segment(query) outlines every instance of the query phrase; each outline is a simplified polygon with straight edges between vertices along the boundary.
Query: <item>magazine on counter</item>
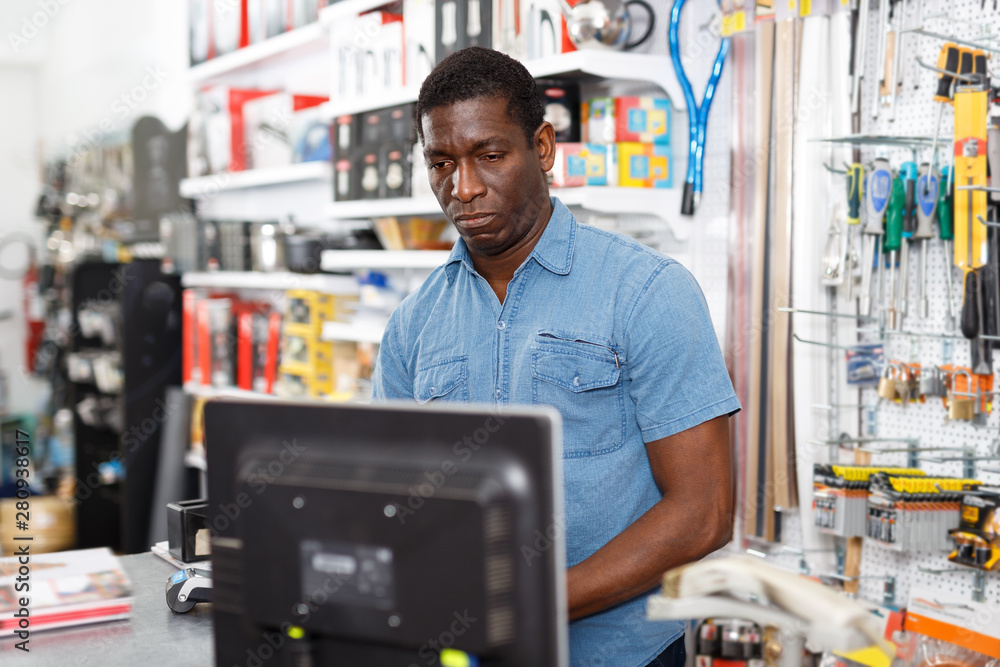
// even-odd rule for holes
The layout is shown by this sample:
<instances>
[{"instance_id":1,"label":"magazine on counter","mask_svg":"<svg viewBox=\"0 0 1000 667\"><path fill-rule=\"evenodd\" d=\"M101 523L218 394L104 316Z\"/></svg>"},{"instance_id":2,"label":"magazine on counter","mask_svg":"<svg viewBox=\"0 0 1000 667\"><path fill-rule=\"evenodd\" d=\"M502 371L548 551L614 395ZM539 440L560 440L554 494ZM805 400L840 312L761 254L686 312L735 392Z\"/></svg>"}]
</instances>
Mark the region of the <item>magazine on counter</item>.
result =
<instances>
[{"instance_id":1,"label":"magazine on counter","mask_svg":"<svg viewBox=\"0 0 1000 667\"><path fill-rule=\"evenodd\" d=\"M132 586L117 557L107 548L90 549L31 555L29 559L27 581L19 573L21 565L16 556L0 558L0 637L14 635L18 630L19 619L13 615L21 608L20 599L27 597L31 632L126 618L130 615L133 605ZM28 591L16 590L15 585L28 583Z\"/></svg>"}]
</instances>

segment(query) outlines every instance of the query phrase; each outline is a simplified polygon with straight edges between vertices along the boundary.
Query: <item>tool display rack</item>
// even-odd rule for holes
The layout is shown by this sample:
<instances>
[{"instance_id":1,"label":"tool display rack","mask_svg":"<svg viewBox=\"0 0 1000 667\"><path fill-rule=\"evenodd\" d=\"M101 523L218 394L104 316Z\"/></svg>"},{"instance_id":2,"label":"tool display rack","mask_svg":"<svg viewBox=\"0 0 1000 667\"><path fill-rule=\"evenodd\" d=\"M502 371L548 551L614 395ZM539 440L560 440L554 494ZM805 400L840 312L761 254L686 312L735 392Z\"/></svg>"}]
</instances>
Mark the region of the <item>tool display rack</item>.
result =
<instances>
[{"instance_id":1,"label":"tool display rack","mask_svg":"<svg viewBox=\"0 0 1000 667\"><path fill-rule=\"evenodd\" d=\"M948 413L937 398L904 406L878 397L875 387L849 391L837 380L844 377L844 350L828 349L831 393L805 397L815 405L833 401L835 415L815 410L817 417L810 428L815 440L798 439L797 450L798 461L831 460L858 444L848 440L865 440L864 449L953 448L957 450L873 453L872 465L905 465L915 463L930 475L976 477L988 485L1000 486L1000 444L999 396L992 396L993 409L982 425L948 420ZM956 316L955 331L946 330L947 311L946 260L943 242L932 240L927 261L929 317L920 319L916 296L919 292L919 244L910 247L910 307L899 332L883 329L869 320L835 317L828 318L832 342L841 346L882 341L886 359L911 363L970 366L970 344L957 328L961 304L961 271L954 269L952 282ZM916 57L933 66L944 40L912 32L907 34L907 58L903 65L904 82L897 97L894 121L886 107L873 119L873 95L877 95L878 4L886 0L871 0L867 33L867 54L861 91L861 134L933 138L939 105L932 100L937 84L937 74L918 65ZM990 609L1000 609L1000 573L988 572L977 580L976 571L947 561L948 552L926 551L899 552L864 539L858 596L876 602L884 600L885 580L891 577L895 603L905 606L912 588L935 591L949 599L973 600L980 582L985 582L984 600ZM905 0L895 6L896 13L905 7L907 27L917 28L921 23L928 30L974 40L975 26L987 25L995 41L1000 35L1000 14L978 0L922 0L923 20L918 20L918 0ZM899 147L861 145L861 163L867 168L875 157L888 157L895 171L903 161L929 162L931 152L929 146ZM818 542L809 511L783 513L783 544L801 549L804 531ZM950 164L954 117L950 108L943 113L938 148L938 166ZM789 569L798 569L801 555L772 548L768 560ZM845 302L846 284L836 289L836 302L828 301L828 312L856 313L856 302ZM823 560L832 571L834 559L831 553L824 558L813 556L806 560ZM991 73L1000 74L999 53L990 62ZM834 549L834 539L820 536L819 545ZM845 438L843 445L828 445L830 439ZM826 225L826 220L818 216L811 224ZM843 178L836 181L838 189L847 189ZM847 150L835 153L850 160ZM844 424L854 424L854 429L842 429ZM989 44L1000 49L1000 40ZM807 168L824 169L820 163ZM799 470L799 477L812 471ZM873 315L878 299L873 297Z\"/></svg>"}]
</instances>

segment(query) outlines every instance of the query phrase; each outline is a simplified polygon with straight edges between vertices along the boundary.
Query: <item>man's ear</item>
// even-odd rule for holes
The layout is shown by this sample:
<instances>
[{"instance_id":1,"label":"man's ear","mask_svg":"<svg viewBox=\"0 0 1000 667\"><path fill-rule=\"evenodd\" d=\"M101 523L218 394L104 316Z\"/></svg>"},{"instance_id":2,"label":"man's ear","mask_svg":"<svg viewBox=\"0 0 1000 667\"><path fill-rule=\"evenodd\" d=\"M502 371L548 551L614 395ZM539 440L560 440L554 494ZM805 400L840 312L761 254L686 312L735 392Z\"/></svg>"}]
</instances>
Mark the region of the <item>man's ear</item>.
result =
<instances>
[{"instance_id":1,"label":"man's ear","mask_svg":"<svg viewBox=\"0 0 1000 667\"><path fill-rule=\"evenodd\" d=\"M553 126L548 121L543 121L536 131L534 138L534 144L537 149L539 158L543 172L547 172L551 170L554 164L555 158L556 144L554 130Z\"/></svg>"}]
</instances>

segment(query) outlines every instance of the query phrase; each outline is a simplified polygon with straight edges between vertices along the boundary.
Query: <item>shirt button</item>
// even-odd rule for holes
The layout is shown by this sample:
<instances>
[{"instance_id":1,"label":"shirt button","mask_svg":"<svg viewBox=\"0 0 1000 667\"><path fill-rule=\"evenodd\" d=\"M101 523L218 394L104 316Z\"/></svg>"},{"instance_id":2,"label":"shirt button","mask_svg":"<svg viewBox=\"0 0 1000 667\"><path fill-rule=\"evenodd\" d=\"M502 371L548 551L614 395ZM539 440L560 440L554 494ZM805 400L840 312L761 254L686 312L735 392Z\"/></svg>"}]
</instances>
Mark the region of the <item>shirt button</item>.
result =
<instances>
[{"instance_id":1,"label":"shirt button","mask_svg":"<svg viewBox=\"0 0 1000 667\"><path fill-rule=\"evenodd\" d=\"M495 392L495 396L498 401L500 399L502 395L502 391L499 389L498 388Z\"/></svg>"},{"instance_id":2,"label":"shirt button","mask_svg":"<svg viewBox=\"0 0 1000 667\"><path fill-rule=\"evenodd\" d=\"M581 379L579 376L575 376L577 377L574 377L573 382L574 386L580 386L581 384Z\"/></svg>"},{"instance_id":3,"label":"shirt button","mask_svg":"<svg viewBox=\"0 0 1000 667\"><path fill-rule=\"evenodd\" d=\"M432 386L431 388L430 386L430 392L432 393L436 392L436 388Z\"/></svg>"},{"instance_id":4,"label":"shirt button","mask_svg":"<svg viewBox=\"0 0 1000 667\"><path fill-rule=\"evenodd\" d=\"M504 321L502 320L500 321L499 321L497 325L498 329L503 330L505 329L506 325Z\"/></svg>"}]
</instances>

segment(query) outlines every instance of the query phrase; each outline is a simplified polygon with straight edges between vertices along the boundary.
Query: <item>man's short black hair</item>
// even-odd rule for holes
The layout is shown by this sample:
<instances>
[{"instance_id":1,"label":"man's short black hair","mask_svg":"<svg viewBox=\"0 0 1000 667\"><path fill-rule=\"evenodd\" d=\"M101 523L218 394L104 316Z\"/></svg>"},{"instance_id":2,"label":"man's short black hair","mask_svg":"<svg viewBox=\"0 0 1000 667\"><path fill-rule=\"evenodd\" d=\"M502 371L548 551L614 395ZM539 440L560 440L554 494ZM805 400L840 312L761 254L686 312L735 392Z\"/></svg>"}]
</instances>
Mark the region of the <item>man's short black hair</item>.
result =
<instances>
[{"instance_id":1,"label":"man's short black hair","mask_svg":"<svg viewBox=\"0 0 1000 667\"><path fill-rule=\"evenodd\" d=\"M501 52L480 47L470 47L455 52L441 61L422 83L417 101L415 119L420 140L424 140L421 118L433 109L481 97L494 97L507 100L509 117L517 124L521 126L530 146L535 132L543 121L544 111L538 95L535 80L521 63Z\"/></svg>"}]
</instances>

